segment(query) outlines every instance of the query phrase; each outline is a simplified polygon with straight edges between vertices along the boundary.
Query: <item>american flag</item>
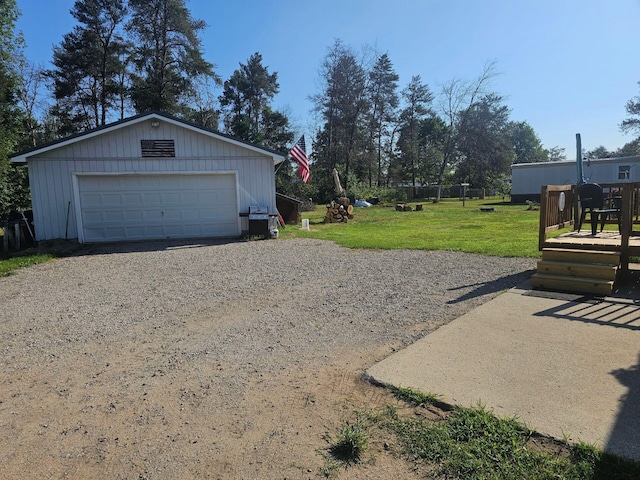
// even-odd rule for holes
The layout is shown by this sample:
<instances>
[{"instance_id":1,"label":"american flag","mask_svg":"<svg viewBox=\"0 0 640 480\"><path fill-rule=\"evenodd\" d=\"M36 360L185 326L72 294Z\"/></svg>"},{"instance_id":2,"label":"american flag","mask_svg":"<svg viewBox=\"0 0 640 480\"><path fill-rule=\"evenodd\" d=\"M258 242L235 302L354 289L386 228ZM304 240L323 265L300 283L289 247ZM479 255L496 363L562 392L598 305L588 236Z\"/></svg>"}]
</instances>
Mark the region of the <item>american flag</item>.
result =
<instances>
[{"instance_id":1,"label":"american flag","mask_svg":"<svg viewBox=\"0 0 640 480\"><path fill-rule=\"evenodd\" d=\"M302 179L305 183L309 183L310 177L308 158L306 153L306 149L304 136L303 134L297 143L290 152L291 157L295 159L299 165L300 171L300 175Z\"/></svg>"}]
</instances>

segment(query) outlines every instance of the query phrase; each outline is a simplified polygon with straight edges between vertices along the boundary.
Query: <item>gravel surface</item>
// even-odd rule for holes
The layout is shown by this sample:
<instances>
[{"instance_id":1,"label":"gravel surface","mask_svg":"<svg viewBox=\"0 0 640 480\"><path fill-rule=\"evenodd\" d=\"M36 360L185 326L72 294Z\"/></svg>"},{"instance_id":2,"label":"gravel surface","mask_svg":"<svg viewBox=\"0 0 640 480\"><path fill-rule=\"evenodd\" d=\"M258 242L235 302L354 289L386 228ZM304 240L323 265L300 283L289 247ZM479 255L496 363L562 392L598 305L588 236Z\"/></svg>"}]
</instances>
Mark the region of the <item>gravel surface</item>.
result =
<instances>
[{"instance_id":1,"label":"gravel surface","mask_svg":"<svg viewBox=\"0 0 640 480\"><path fill-rule=\"evenodd\" d=\"M16 366L23 362L46 362L52 356L83 349L86 344L98 339L119 341L122 334L133 327L161 329L165 322L184 324L189 317L205 315L225 334L204 339L201 344L191 344L185 356L211 352L230 362L258 364L266 371L317 358L319 352L329 347L396 342L411 343L432 329L528 278L535 263L530 259L480 256L456 252L347 250L332 243L310 240L286 240L185 246L158 243L97 247L88 254L47 263L0 280L0 300L6 321L2 322L3 362ZM414 325L424 325L420 332L410 331Z\"/></svg>"},{"instance_id":2,"label":"gravel surface","mask_svg":"<svg viewBox=\"0 0 640 480\"><path fill-rule=\"evenodd\" d=\"M247 400L258 386L282 392L287 388L302 388L309 373L331 366L360 372L377 360L529 278L536 263L531 259L489 257L456 252L348 250L323 240L282 240L268 241L186 244L156 242L127 245L94 246L78 255L29 268L0 279L0 368L0 438L5 448L0 461L16 471L28 465L37 449L47 450L44 470L33 470L34 477L44 474L57 478L69 470L79 476L100 474L117 464L123 467L110 478L125 478L134 471L142 478L201 478L202 470L193 470L194 458L204 468L221 470L221 463L202 465L202 459L224 456L227 473L214 478L273 478L257 459L239 467L249 453L239 457L223 445L208 441L207 452L195 451L193 455L168 443L142 448L144 441L155 436L187 436L226 435L267 448L267 432L247 436L250 430L260 430L250 412L265 407L265 399ZM93 463L74 462L80 444ZM269 404L273 410L287 408L272 397ZM283 461L299 452L285 449L280 452ZM79 436L75 444L65 442L74 432ZM200 423L218 417L207 430ZM274 424L286 423L283 412ZM296 386L289 385L298 371ZM159 453L168 457L162 464Z\"/></svg>"}]
</instances>

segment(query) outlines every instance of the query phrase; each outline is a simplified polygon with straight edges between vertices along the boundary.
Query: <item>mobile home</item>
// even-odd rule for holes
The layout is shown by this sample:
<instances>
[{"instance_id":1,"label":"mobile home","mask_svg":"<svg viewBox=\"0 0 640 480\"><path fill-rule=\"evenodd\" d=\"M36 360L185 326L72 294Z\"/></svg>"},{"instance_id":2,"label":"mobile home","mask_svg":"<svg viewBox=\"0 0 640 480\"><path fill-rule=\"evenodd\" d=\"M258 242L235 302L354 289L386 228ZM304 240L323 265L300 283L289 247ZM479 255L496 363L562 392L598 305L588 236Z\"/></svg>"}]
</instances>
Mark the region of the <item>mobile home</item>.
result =
<instances>
[{"instance_id":1,"label":"mobile home","mask_svg":"<svg viewBox=\"0 0 640 480\"><path fill-rule=\"evenodd\" d=\"M512 179L511 198L513 203L522 203L527 200L540 201L540 193L542 185L569 185L577 183L577 166L575 161L562 161L558 162L525 163L512 165ZM598 183L640 182L640 156L631 156L612 158L583 160L583 177L585 182Z\"/></svg>"}]
</instances>

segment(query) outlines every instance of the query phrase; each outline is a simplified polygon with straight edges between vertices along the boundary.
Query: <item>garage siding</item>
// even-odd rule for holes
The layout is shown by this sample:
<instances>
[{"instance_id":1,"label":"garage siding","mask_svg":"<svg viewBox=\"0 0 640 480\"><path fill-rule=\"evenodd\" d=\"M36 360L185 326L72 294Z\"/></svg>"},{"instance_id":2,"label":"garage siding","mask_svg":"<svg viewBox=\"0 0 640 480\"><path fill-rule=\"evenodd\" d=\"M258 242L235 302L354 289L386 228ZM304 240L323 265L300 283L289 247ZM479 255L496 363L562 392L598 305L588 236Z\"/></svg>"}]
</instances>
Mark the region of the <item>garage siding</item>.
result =
<instances>
[{"instance_id":1,"label":"garage siding","mask_svg":"<svg viewBox=\"0 0 640 480\"><path fill-rule=\"evenodd\" d=\"M234 172L237 179L237 214L248 211L250 205L266 205L271 212L275 212L275 185L273 157L260 154L247 148L162 121L160 129L151 127L150 122L141 122L117 130L47 152L29 159L30 179L35 218L36 239L78 238L77 207L72 181L74 174L99 173L124 173L133 174L177 172L203 173ZM176 158L140 158L140 139L175 139ZM92 154L102 156L91 158Z\"/></svg>"}]
</instances>

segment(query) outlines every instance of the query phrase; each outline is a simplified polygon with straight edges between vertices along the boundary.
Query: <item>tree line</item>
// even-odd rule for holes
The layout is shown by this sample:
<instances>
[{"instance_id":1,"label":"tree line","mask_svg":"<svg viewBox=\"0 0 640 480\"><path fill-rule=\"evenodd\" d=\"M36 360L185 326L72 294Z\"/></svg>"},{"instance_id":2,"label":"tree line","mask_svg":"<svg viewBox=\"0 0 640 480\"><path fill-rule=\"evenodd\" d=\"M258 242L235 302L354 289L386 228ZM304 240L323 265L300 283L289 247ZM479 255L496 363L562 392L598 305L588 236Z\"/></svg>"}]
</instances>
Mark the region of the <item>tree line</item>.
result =
<instances>
[{"instance_id":1,"label":"tree line","mask_svg":"<svg viewBox=\"0 0 640 480\"><path fill-rule=\"evenodd\" d=\"M224 81L216 72L216 65L205 60L200 35L207 25L201 20L193 18L183 0L76 0L70 12L77 23L53 49L50 69L31 65L24 55L24 40L14 27L20 14L14 0L0 0L0 218L12 210L28 209L29 197L26 168L9 166L7 157L10 153L87 130L142 112L160 111L283 153L290 149L300 129L293 126L287 112L274 109L272 103L280 88L277 72L270 71L257 51ZM434 196L439 199L444 185L463 183L507 193L511 164L565 159L563 148L545 149L533 128L526 121L514 121L504 98L492 90L492 80L497 74L495 64L487 64L476 80L451 79L435 91L416 75L403 87L388 54L365 49L361 54L336 39L320 62L319 89L311 95L316 129L312 132L311 183L302 183L289 159L278 168L276 177L278 192L326 202L334 193L332 170L337 169L348 192L358 196L393 195L397 186L416 188L431 184L436 190ZM626 105L630 118L623 122L622 129L639 133L640 97ZM640 143L636 140L614 153L600 147L590 154L638 154Z\"/></svg>"}]
</instances>

